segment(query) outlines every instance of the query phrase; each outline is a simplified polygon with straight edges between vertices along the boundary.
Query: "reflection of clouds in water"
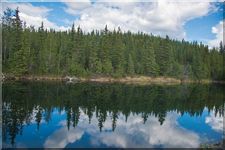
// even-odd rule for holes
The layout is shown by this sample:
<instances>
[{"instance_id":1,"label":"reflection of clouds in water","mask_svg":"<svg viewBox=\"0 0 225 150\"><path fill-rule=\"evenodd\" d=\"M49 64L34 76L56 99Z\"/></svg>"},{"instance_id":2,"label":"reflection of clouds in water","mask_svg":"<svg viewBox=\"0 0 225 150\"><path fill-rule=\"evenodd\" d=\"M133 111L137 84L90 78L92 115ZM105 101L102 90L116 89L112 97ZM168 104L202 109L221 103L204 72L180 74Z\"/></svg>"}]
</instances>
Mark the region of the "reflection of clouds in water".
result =
<instances>
[{"instance_id":1,"label":"reflection of clouds in water","mask_svg":"<svg viewBox=\"0 0 225 150\"><path fill-rule=\"evenodd\" d=\"M223 131L223 116L221 116L217 115L216 117L214 109L211 113L210 111L210 115L206 117L205 122L207 124L210 126L211 126L212 129L216 131L221 132Z\"/></svg>"},{"instance_id":2,"label":"reflection of clouds in water","mask_svg":"<svg viewBox=\"0 0 225 150\"><path fill-rule=\"evenodd\" d=\"M79 128L71 128L68 132L67 126L66 128L66 124L65 126L61 128L48 137L44 145L44 147L53 148L64 148L67 144L75 142L75 141L80 139L82 136L84 132Z\"/></svg>"},{"instance_id":3,"label":"reflection of clouds in water","mask_svg":"<svg viewBox=\"0 0 225 150\"><path fill-rule=\"evenodd\" d=\"M37 116L36 118L39 109L42 108L40 106L36 106L35 110L34 108L31 115L30 116L30 123L33 124L37 124L37 120L36 122ZM64 110L60 112L58 110L54 110L52 113L52 115L65 115L65 110ZM42 117L41 118L40 124L46 123L45 119L43 115L46 115L42 113L45 111L43 109L43 112L41 112ZM26 121L24 121L24 124L26 124Z\"/></svg>"},{"instance_id":4,"label":"reflection of clouds in water","mask_svg":"<svg viewBox=\"0 0 225 150\"><path fill-rule=\"evenodd\" d=\"M97 118L95 117L92 118L92 123L88 125L88 120L86 116L81 110L81 118L79 123L76 128L72 128L68 131L65 122L62 128L58 130L48 137L45 143L45 147L57 147L64 148L67 144L75 142L81 138L84 132L85 132L91 136L91 140L90 143L95 147L101 144L105 144L109 147L119 147L123 148L130 147L153 147L157 145L161 145L164 147L185 147L189 148L194 147L198 147L200 143L200 140L198 135L179 126L176 120L179 116L174 112L168 113L162 126L161 126L156 117L150 116L149 117L145 124L143 124L143 120L140 115L130 115L127 122L125 122L125 116L119 115L117 122L117 126L114 132L111 132L112 126L112 122L111 117L107 117L106 121L103 128L102 132L99 131Z\"/></svg>"},{"instance_id":5,"label":"reflection of clouds in water","mask_svg":"<svg viewBox=\"0 0 225 150\"><path fill-rule=\"evenodd\" d=\"M34 108L31 115L30 116L30 123L33 124L37 124L37 120L36 122L37 117L36 117L39 109L41 109L41 107L40 106L36 106L35 110ZM41 117L40 124L46 123L43 117ZM24 125L26 122L27 121L24 121Z\"/></svg>"},{"instance_id":6,"label":"reflection of clouds in water","mask_svg":"<svg viewBox=\"0 0 225 150\"><path fill-rule=\"evenodd\" d=\"M152 116L148 118L148 120L144 125L142 118L139 116L131 116L126 124L123 120L125 119L120 119L118 120L118 124L116 129L114 133L104 132L99 135L97 139L108 146L124 147L154 147L154 145L162 145L166 147L198 147L199 143L199 137L195 134L187 130L182 128L176 123L176 119L178 116L177 117L175 113L169 113L168 116L162 126L161 127L159 121L158 123L158 118L152 117Z\"/></svg>"}]
</instances>

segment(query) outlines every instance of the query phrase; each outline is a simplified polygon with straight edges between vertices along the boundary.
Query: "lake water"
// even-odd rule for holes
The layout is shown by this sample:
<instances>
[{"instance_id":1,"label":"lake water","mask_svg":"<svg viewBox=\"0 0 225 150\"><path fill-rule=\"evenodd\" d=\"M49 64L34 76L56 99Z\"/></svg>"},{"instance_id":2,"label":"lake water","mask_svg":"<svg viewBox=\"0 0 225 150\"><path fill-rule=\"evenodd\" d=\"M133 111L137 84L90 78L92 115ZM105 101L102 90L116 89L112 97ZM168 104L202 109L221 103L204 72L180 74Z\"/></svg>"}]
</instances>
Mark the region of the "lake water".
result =
<instances>
[{"instance_id":1,"label":"lake water","mask_svg":"<svg viewBox=\"0 0 225 150\"><path fill-rule=\"evenodd\" d=\"M155 85L149 85L145 86L137 85L86 83L69 84L58 82L8 82L3 84L3 89L2 93L3 97L3 126L2 130L3 136L3 147L6 148L14 147L18 148L75 148L79 147L92 148L104 148L108 147L115 148L132 148L139 147L152 148L150 147L163 148L174 147L197 148L202 144L220 142L223 136L223 110L225 102L225 95L224 97L225 86L217 85L199 85L195 84L177 85L167 85L163 86Z\"/></svg>"}]
</instances>

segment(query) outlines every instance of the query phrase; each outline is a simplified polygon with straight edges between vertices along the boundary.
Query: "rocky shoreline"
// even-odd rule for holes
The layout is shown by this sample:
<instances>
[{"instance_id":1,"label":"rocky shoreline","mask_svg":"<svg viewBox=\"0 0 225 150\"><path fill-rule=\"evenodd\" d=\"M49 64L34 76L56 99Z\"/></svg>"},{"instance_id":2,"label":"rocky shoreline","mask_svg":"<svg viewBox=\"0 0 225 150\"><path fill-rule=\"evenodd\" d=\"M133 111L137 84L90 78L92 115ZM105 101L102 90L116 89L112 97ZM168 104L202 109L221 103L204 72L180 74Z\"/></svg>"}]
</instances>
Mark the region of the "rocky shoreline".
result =
<instances>
[{"instance_id":1,"label":"rocky shoreline","mask_svg":"<svg viewBox=\"0 0 225 150\"><path fill-rule=\"evenodd\" d=\"M202 144L200 146L201 149L210 149L208 148L213 149L224 149L225 139L221 141L216 143Z\"/></svg>"},{"instance_id":2,"label":"rocky shoreline","mask_svg":"<svg viewBox=\"0 0 225 150\"><path fill-rule=\"evenodd\" d=\"M64 81L69 83L84 82L90 82L109 83L117 83L136 84L172 84L191 83L217 83L224 84L225 82L225 81L219 81L203 80L199 81L191 80L184 80L168 77L159 77L139 76L129 76L125 77L117 78L102 76L81 77L71 76L23 76L3 75L2 73L1 79L4 81Z\"/></svg>"}]
</instances>

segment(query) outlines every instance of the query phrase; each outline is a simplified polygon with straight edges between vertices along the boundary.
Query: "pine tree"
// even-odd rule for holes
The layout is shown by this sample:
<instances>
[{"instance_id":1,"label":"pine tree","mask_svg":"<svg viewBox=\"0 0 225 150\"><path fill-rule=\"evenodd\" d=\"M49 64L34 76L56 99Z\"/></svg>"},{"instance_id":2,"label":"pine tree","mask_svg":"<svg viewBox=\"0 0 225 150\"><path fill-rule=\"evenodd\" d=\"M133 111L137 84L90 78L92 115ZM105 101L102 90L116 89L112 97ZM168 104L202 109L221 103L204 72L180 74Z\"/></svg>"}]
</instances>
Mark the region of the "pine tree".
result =
<instances>
[{"instance_id":1,"label":"pine tree","mask_svg":"<svg viewBox=\"0 0 225 150\"><path fill-rule=\"evenodd\" d=\"M46 30L43 22L37 31L34 27L23 26L19 16L19 8L15 10L8 9L3 13L2 22L2 31L3 35L2 44L2 54L3 72L15 75L71 75L82 76L98 74L104 76L122 77L126 74L127 76L135 74L139 75L158 76L170 76L183 79L195 79L199 80L204 79L225 80L225 47L222 42L215 48L211 50L206 46L195 41L193 42L173 40L168 37L164 38L142 33L121 32L120 28L111 32L106 25L102 31L83 32L79 26L76 31L73 23L71 30L65 31L55 31L54 29Z\"/></svg>"},{"instance_id":2,"label":"pine tree","mask_svg":"<svg viewBox=\"0 0 225 150\"><path fill-rule=\"evenodd\" d=\"M165 40L161 40L159 45L159 49L157 50L156 51L156 61L159 66L160 70L159 75L163 75L164 76L168 75L170 70L171 64L171 51L169 43L169 41L168 36Z\"/></svg>"},{"instance_id":3,"label":"pine tree","mask_svg":"<svg viewBox=\"0 0 225 150\"><path fill-rule=\"evenodd\" d=\"M150 43L149 45L148 43L148 49L145 49L144 53L143 58L144 71L146 75L153 76L157 76L159 72L159 68L155 60L155 56L153 48Z\"/></svg>"},{"instance_id":4,"label":"pine tree","mask_svg":"<svg viewBox=\"0 0 225 150\"><path fill-rule=\"evenodd\" d=\"M12 31L13 15L13 10L8 8L4 11L4 15L2 17L2 27L1 25L2 33L2 71L4 72L8 72L9 65L9 61L13 55L12 47L14 42L13 40L14 36L12 36Z\"/></svg>"},{"instance_id":5,"label":"pine tree","mask_svg":"<svg viewBox=\"0 0 225 150\"><path fill-rule=\"evenodd\" d=\"M222 54L224 49L224 47L222 41L220 41L219 48L220 53Z\"/></svg>"},{"instance_id":6,"label":"pine tree","mask_svg":"<svg viewBox=\"0 0 225 150\"><path fill-rule=\"evenodd\" d=\"M19 15L19 11L18 7L15 11L14 20L13 18L12 27L13 31L12 34L14 35L12 35L14 39L13 38L12 48L12 52L13 54L11 58L10 56L10 69L12 73L19 75L24 72L19 69L20 68L16 68L17 65L22 67L24 65L23 62L25 59L23 55L22 42L22 21L20 19ZM21 60L18 59L20 59L23 61L21 62L16 62Z\"/></svg>"},{"instance_id":7,"label":"pine tree","mask_svg":"<svg viewBox=\"0 0 225 150\"><path fill-rule=\"evenodd\" d=\"M106 62L105 60L103 65L102 63L102 72L106 74L107 75L111 75L112 74L112 70L113 70L112 64L110 60L106 60Z\"/></svg>"},{"instance_id":8,"label":"pine tree","mask_svg":"<svg viewBox=\"0 0 225 150\"><path fill-rule=\"evenodd\" d=\"M131 54L129 54L128 64L127 73L129 75L133 75L135 73L134 68L134 64Z\"/></svg>"},{"instance_id":9,"label":"pine tree","mask_svg":"<svg viewBox=\"0 0 225 150\"><path fill-rule=\"evenodd\" d=\"M125 60L124 56L125 46L123 42L121 30L120 32L120 27L117 32L113 32L113 46L111 56L112 54L112 66L114 71L114 75L117 76L122 76L124 73L124 68Z\"/></svg>"},{"instance_id":10,"label":"pine tree","mask_svg":"<svg viewBox=\"0 0 225 150\"><path fill-rule=\"evenodd\" d=\"M201 80L201 79L204 75L202 64L201 55L200 57L200 52L198 51L196 51L195 55L193 57L193 63L192 67L193 73L195 77L197 80Z\"/></svg>"},{"instance_id":11,"label":"pine tree","mask_svg":"<svg viewBox=\"0 0 225 150\"><path fill-rule=\"evenodd\" d=\"M180 79L181 77L182 79L183 73L182 75L183 71L183 66L178 63L177 61L173 61L172 63L172 67L170 72L170 76L175 77Z\"/></svg>"},{"instance_id":12,"label":"pine tree","mask_svg":"<svg viewBox=\"0 0 225 150\"><path fill-rule=\"evenodd\" d=\"M113 72L112 63L109 56L109 53L111 49L110 38L110 36L108 32L107 25L104 31L104 33L101 40L101 47L99 52L99 56L101 61L102 67L102 73L106 73L105 74L109 75Z\"/></svg>"},{"instance_id":13,"label":"pine tree","mask_svg":"<svg viewBox=\"0 0 225 150\"><path fill-rule=\"evenodd\" d=\"M93 73L97 73L98 74L102 72L102 65L97 55L97 44L95 40L94 39L94 32L92 32L91 38L89 42L89 61L88 66L89 70Z\"/></svg>"},{"instance_id":14,"label":"pine tree","mask_svg":"<svg viewBox=\"0 0 225 150\"><path fill-rule=\"evenodd\" d=\"M44 50L46 35L45 37L44 25L42 21L41 25L38 30L38 49L35 49L35 70L36 70L38 71L36 73L40 74L44 74L46 73L45 68L46 70L45 65L46 60L45 57L45 53L46 47Z\"/></svg>"},{"instance_id":15,"label":"pine tree","mask_svg":"<svg viewBox=\"0 0 225 150\"><path fill-rule=\"evenodd\" d=\"M217 49L213 48L210 53L211 53L210 62L210 64L211 68L210 66L211 73L210 71L211 77L212 79L217 80L215 79L220 80L224 78L223 73L223 67L224 69L223 62L223 55L220 54Z\"/></svg>"}]
</instances>

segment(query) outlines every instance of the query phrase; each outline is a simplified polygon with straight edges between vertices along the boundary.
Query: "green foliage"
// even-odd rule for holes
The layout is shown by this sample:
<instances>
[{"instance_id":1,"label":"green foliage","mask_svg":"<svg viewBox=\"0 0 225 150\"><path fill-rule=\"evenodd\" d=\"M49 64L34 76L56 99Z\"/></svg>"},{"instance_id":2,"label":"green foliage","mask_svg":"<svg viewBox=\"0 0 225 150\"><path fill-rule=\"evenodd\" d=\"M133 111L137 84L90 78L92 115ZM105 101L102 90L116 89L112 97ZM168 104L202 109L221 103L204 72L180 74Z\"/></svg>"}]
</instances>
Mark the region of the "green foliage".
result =
<instances>
[{"instance_id":1,"label":"green foliage","mask_svg":"<svg viewBox=\"0 0 225 150\"><path fill-rule=\"evenodd\" d=\"M173 62L172 64L171 73L170 71L170 76L175 77L181 79L183 74L182 75L183 71L183 67L185 66L179 64L178 62Z\"/></svg>"},{"instance_id":2,"label":"green foliage","mask_svg":"<svg viewBox=\"0 0 225 150\"><path fill-rule=\"evenodd\" d=\"M195 79L199 80L204 79L225 80L225 47L221 42L218 49L214 48L211 50L206 46L201 43L173 40L168 37L164 38L147 34L141 33L122 32L119 28L113 31L109 31L107 27L103 30L86 33L79 27L75 29L74 23L69 31L55 31L54 29L46 30L43 22L37 30L32 27L28 27L19 19L19 10L6 9L2 18L2 31L3 35L2 44L2 54L3 72L18 75L74 75L78 76L95 75L104 75L118 77L126 75L169 76L184 79Z\"/></svg>"},{"instance_id":3,"label":"green foliage","mask_svg":"<svg viewBox=\"0 0 225 150\"><path fill-rule=\"evenodd\" d=\"M168 76L170 74L171 70L171 60L172 62L171 48L170 48L171 46L169 42L169 41L168 37L167 39L164 40L164 39L160 41L159 45L159 49L156 52L156 61L159 66L159 70L160 70L159 74L164 76Z\"/></svg>"},{"instance_id":4,"label":"green foliage","mask_svg":"<svg viewBox=\"0 0 225 150\"><path fill-rule=\"evenodd\" d=\"M113 73L112 72L113 69L111 61L107 60L102 64L102 73L107 74L105 75L109 75Z\"/></svg>"},{"instance_id":5,"label":"green foliage","mask_svg":"<svg viewBox=\"0 0 225 150\"><path fill-rule=\"evenodd\" d=\"M128 64L127 73L129 75L133 75L135 73L134 68L134 64L131 54L129 54Z\"/></svg>"},{"instance_id":6,"label":"green foliage","mask_svg":"<svg viewBox=\"0 0 225 150\"><path fill-rule=\"evenodd\" d=\"M24 51L25 50L21 49L19 50L14 53L14 57L13 57L15 61L13 62L12 62L11 66L12 64L11 69L12 69L11 72L16 75L23 75L27 73L27 64L25 63L26 59L26 56L24 55Z\"/></svg>"},{"instance_id":7,"label":"green foliage","mask_svg":"<svg viewBox=\"0 0 225 150\"><path fill-rule=\"evenodd\" d=\"M80 76L85 76L86 74L87 73L81 65L76 63L72 63L70 66L69 75Z\"/></svg>"},{"instance_id":8,"label":"green foliage","mask_svg":"<svg viewBox=\"0 0 225 150\"><path fill-rule=\"evenodd\" d=\"M155 56L153 48L150 44L147 50L146 48L145 52L144 50L143 60L144 74L146 74L150 76L157 76L159 72L159 67L155 60Z\"/></svg>"},{"instance_id":9,"label":"green foliage","mask_svg":"<svg viewBox=\"0 0 225 150\"><path fill-rule=\"evenodd\" d=\"M205 72L204 68L204 64L201 63L203 62L199 51L196 51L194 56L193 57L193 65L192 70L193 68L193 73L196 79L199 80L203 78L205 78L205 74L204 70Z\"/></svg>"}]
</instances>

